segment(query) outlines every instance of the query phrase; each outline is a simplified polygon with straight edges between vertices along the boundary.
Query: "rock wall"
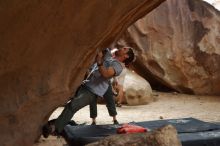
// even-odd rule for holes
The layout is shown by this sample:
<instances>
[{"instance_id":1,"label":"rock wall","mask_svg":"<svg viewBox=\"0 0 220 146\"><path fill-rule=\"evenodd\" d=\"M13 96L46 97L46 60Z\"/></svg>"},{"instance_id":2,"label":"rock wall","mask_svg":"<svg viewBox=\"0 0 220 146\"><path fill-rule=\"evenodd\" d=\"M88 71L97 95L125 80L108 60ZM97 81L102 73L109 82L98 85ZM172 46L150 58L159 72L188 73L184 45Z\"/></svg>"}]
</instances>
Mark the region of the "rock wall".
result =
<instances>
[{"instance_id":1,"label":"rock wall","mask_svg":"<svg viewBox=\"0 0 220 146\"><path fill-rule=\"evenodd\" d=\"M41 133L41 127L47 120L49 116L55 108L67 101L69 96L73 93L83 78L85 71L92 62L95 56L96 48L101 48L107 46L117 38L125 29L139 18L148 13L165 0L106 0L84 1L68 0L70 1L50 0L46 1L40 0L28 0L24 1L18 0L13 0L9 1L0 1L0 85L0 108L0 127L1 131L0 136L0 146L30 146L38 139Z\"/></svg>"},{"instance_id":2,"label":"rock wall","mask_svg":"<svg viewBox=\"0 0 220 146\"><path fill-rule=\"evenodd\" d=\"M138 57L136 63L136 67L139 72L152 83L154 82L149 80L153 80L170 88L172 88L180 92L192 94L199 94L220 95L220 50L219 46L220 40L220 13L212 6L205 2L197 0L196 1L188 0L167 0L166 2L128 28L126 32L118 43L122 45L130 45L137 49Z\"/></svg>"}]
</instances>

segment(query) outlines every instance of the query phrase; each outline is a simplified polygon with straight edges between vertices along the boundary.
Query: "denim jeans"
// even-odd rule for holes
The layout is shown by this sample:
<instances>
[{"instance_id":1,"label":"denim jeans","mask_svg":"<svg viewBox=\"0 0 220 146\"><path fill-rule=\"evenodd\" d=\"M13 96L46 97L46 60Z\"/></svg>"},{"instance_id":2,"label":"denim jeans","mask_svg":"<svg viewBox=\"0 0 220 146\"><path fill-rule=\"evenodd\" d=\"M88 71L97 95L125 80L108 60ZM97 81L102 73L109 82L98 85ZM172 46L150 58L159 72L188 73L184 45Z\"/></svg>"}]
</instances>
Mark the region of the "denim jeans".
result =
<instances>
[{"instance_id":1,"label":"denim jeans","mask_svg":"<svg viewBox=\"0 0 220 146\"><path fill-rule=\"evenodd\" d=\"M88 105L92 102L96 101L97 96L91 92L84 86L82 86L78 91L76 95L72 99L69 103L67 103L64 109L61 114L57 119L55 122L55 127L57 132L60 133L62 132L64 128L68 123L76 112L82 108Z\"/></svg>"}]
</instances>

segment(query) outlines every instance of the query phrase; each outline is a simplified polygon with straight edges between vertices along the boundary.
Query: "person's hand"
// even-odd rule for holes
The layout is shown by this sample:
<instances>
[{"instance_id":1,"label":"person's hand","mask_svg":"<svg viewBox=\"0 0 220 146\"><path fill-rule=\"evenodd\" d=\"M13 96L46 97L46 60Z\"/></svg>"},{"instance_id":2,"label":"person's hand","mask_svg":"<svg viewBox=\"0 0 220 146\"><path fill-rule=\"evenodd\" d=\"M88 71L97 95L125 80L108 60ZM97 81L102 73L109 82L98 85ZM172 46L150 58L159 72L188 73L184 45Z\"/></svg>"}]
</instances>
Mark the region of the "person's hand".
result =
<instances>
[{"instance_id":1,"label":"person's hand","mask_svg":"<svg viewBox=\"0 0 220 146\"><path fill-rule=\"evenodd\" d=\"M103 55L102 51L101 51L97 53L96 57L96 61L99 66L103 64Z\"/></svg>"}]
</instances>

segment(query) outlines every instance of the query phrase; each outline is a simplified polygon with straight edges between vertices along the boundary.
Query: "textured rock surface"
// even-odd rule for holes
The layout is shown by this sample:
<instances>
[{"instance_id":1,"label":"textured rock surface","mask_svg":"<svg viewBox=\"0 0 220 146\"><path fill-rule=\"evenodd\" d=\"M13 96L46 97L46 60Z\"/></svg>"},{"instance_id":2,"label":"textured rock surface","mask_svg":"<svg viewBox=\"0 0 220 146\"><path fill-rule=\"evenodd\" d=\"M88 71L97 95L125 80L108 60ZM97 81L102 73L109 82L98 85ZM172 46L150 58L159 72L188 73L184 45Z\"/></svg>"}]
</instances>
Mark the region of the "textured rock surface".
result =
<instances>
[{"instance_id":1,"label":"textured rock surface","mask_svg":"<svg viewBox=\"0 0 220 146\"><path fill-rule=\"evenodd\" d=\"M104 139L94 143L89 144L86 146L110 146L108 145L126 146L130 145L135 146L181 146L181 144L178 138L176 129L172 126L171 125L167 125L152 132L146 133L127 134L123 134L110 136L105 138Z\"/></svg>"},{"instance_id":2,"label":"textured rock surface","mask_svg":"<svg viewBox=\"0 0 220 146\"><path fill-rule=\"evenodd\" d=\"M146 80L136 73L128 69L124 69L122 73L119 77L119 83L124 86L123 87L125 94L124 94L126 101L128 105L141 105L149 103L153 101L152 90L150 85Z\"/></svg>"},{"instance_id":3,"label":"textured rock surface","mask_svg":"<svg viewBox=\"0 0 220 146\"><path fill-rule=\"evenodd\" d=\"M135 21L159 5L163 0L123 0L119 1L115 0L78 1L74 0L68 1L52 0L54 1L30 0L23 1L19 0L1 1L0 4L0 87L1 90L0 95L0 127L1 131L0 138L0 142L1 146L30 146L41 135L41 127L46 121L53 110L59 105L64 103L80 83L87 68L93 61L97 47L101 48L109 45L124 30Z\"/></svg>"},{"instance_id":4,"label":"textured rock surface","mask_svg":"<svg viewBox=\"0 0 220 146\"><path fill-rule=\"evenodd\" d=\"M220 46L219 48L220 40L220 12L205 2L197 0L198 1L186 0L168 0L156 9L138 21L128 29L123 38L118 43L129 45L138 48L138 57L135 65L142 67L142 71L144 67L146 71L141 73L148 79L151 84L150 79L154 78L158 83L158 81L167 86L184 93L199 94L220 95Z\"/></svg>"}]
</instances>

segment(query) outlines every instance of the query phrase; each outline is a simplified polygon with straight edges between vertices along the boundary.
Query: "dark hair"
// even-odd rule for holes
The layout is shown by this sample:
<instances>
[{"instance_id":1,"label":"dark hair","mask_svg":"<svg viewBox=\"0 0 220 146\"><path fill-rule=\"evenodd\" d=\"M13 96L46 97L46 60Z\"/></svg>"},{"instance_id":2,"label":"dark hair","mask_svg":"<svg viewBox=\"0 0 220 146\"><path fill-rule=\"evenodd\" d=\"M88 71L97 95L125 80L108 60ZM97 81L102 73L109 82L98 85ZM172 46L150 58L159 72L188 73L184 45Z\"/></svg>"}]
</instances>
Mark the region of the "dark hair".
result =
<instances>
[{"instance_id":1,"label":"dark hair","mask_svg":"<svg viewBox=\"0 0 220 146\"><path fill-rule=\"evenodd\" d=\"M129 65L130 63L134 61L135 57L135 55L132 48L129 47L129 49L127 53L127 54L129 57L124 60L125 65Z\"/></svg>"}]
</instances>

